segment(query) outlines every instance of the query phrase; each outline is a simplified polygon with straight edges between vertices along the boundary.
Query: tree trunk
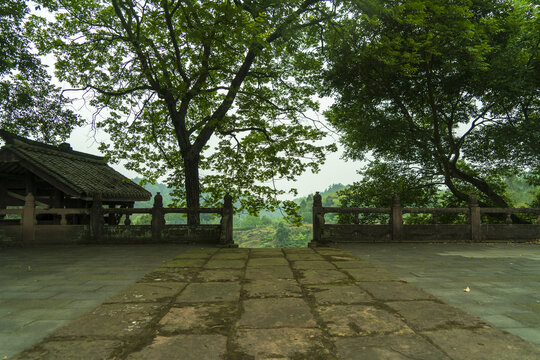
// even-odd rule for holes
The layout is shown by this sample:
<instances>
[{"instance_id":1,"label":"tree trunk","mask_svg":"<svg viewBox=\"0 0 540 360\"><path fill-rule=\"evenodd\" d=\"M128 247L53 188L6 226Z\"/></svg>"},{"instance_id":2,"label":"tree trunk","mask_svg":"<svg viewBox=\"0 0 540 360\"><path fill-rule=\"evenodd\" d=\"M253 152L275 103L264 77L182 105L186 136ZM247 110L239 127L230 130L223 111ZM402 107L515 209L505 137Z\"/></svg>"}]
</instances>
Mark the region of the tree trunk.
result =
<instances>
[{"instance_id":1,"label":"tree trunk","mask_svg":"<svg viewBox=\"0 0 540 360\"><path fill-rule=\"evenodd\" d=\"M199 155L193 156L184 156L185 182L186 195L186 199L187 207L191 209L198 209L200 206L199 164ZM194 213L188 212L188 225L200 225L200 218L199 213Z\"/></svg>"}]
</instances>

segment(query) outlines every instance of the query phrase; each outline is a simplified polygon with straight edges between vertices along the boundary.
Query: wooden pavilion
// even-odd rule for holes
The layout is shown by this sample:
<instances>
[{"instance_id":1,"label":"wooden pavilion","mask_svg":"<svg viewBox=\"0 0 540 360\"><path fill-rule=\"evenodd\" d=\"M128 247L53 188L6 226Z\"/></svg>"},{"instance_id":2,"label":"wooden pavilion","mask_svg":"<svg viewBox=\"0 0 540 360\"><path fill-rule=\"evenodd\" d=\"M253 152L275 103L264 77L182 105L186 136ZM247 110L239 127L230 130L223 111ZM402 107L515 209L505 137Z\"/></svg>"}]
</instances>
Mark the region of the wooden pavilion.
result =
<instances>
[{"instance_id":1,"label":"wooden pavilion","mask_svg":"<svg viewBox=\"0 0 540 360\"><path fill-rule=\"evenodd\" d=\"M103 205L112 208L133 208L135 201L145 201L151 199L151 194L147 191L110 167L102 157L75 151L66 143L56 146L49 145L27 139L13 134L4 130L0 130L0 136L6 144L0 149L0 209L5 209L9 206L24 206L27 195L32 194L35 199L36 207L62 209L79 208L77 209L91 208L94 199L99 199ZM56 224L60 223L60 217L47 214L42 214L36 217L37 224ZM83 224L88 223L88 216L82 215L70 215L67 219L68 224ZM105 220L111 225L117 224L120 217L112 216ZM9 221L3 219L5 215L0 215L0 223Z\"/></svg>"}]
</instances>

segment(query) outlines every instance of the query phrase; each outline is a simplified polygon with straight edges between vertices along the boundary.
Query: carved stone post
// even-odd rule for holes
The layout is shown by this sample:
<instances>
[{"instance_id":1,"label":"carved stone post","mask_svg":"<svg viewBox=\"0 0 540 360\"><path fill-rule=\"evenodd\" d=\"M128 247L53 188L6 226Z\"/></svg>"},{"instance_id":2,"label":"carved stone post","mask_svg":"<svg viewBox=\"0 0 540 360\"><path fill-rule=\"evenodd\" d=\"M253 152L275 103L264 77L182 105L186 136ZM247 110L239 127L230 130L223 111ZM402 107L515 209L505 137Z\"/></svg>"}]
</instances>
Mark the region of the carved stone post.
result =
<instances>
[{"instance_id":1,"label":"carved stone post","mask_svg":"<svg viewBox=\"0 0 540 360\"><path fill-rule=\"evenodd\" d=\"M400 198L398 194L394 194L392 199L391 214L391 218L390 218L392 226L392 238L393 242L401 242L403 238L403 228L402 209L400 201Z\"/></svg>"},{"instance_id":2,"label":"carved stone post","mask_svg":"<svg viewBox=\"0 0 540 360\"><path fill-rule=\"evenodd\" d=\"M102 198L101 193L97 193L93 196L93 200L92 204L90 221L92 233L92 237L94 241L101 241L103 238L103 228L104 222L103 215Z\"/></svg>"},{"instance_id":3,"label":"carved stone post","mask_svg":"<svg viewBox=\"0 0 540 360\"><path fill-rule=\"evenodd\" d=\"M323 214L321 213L322 207L322 198L319 192L316 192L313 198L313 208L312 212L313 228L313 237L312 241L307 245L310 247L315 247L321 244L321 235L322 225L320 220Z\"/></svg>"},{"instance_id":4,"label":"carved stone post","mask_svg":"<svg viewBox=\"0 0 540 360\"><path fill-rule=\"evenodd\" d=\"M35 232L34 230L34 226L36 222L35 217L35 199L32 193L28 193L25 199L25 205L23 210L22 221L22 242L30 242L34 241Z\"/></svg>"},{"instance_id":5,"label":"carved stone post","mask_svg":"<svg viewBox=\"0 0 540 360\"><path fill-rule=\"evenodd\" d=\"M469 215L470 231L471 241L476 242L481 241L481 220L480 209L477 198L475 194L471 194L469 198Z\"/></svg>"},{"instance_id":6,"label":"carved stone post","mask_svg":"<svg viewBox=\"0 0 540 360\"><path fill-rule=\"evenodd\" d=\"M234 244L233 235L233 208L232 197L228 192L224 198L224 202L221 222L220 247L238 247L238 245Z\"/></svg>"},{"instance_id":7,"label":"carved stone post","mask_svg":"<svg viewBox=\"0 0 540 360\"><path fill-rule=\"evenodd\" d=\"M165 225L165 220L163 210L163 199L159 191L155 196L152 211L151 230L152 228L152 239L155 243L161 241L162 235L162 231Z\"/></svg>"}]
</instances>

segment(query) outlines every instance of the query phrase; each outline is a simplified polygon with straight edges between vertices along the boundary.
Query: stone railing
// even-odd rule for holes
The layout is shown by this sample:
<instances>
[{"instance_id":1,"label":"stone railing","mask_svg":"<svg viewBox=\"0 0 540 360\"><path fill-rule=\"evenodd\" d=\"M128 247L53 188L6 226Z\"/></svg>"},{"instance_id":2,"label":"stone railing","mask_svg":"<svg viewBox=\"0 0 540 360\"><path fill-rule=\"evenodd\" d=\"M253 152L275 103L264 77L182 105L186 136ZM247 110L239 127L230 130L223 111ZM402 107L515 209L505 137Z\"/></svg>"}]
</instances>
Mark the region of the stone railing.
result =
<instances>
[{"instance_id":1,"label":"stone railing","mask_svg":"<svg viewBox=\"0 0 540 360\"><path fill-rule=\"evenodd\" d=\"M20 216L21 220L6 220L0 221L0 237L13 243L28 244L70 243L78 242L91 243L144 242L207 242L217 244L224 247L233 247L233 214L232 199L229 195L225 195L223 208L200 208L196 209L180 208L163 208L162 197L159 193L154 197L154 206L150 208L104 208L100 196L96 196L91 209L40 209L35 207L35 202L33 194L28 194L25 199L25 205L23 209L0 209L0 218L8 214L15 214ZM218 214L221 218L220 224L194 224L182 225L166 223L165 215L172 213L196 214L207 213ZM151 225L131 225L130 217L134 214L151 214ZM46 223L37 220L42 215L53 215L48 218L59 218L59 221ZM74 224L67 219L70 214L87 220ZM124 224L119 224L115 219L124 216Z\"/></svg>"},{"instance_id":2,"label":"stone railing","mask_svg":"<svg viewBox=\"0 0 540 360\"><path fill-rule=\"evenodd\" d=\"M428 242L469 241L475 242L492 241L531 241L540 239L540 208L480 208L475 196L470 197L469 206L465 208L402 208L399 198L395 195L390 208L349 208L323 207L320 193L315 193L313 205L313 240L309 246L325 245L334 242ZM417 224L403 225L403 214L431 214L433 224ZM326 224L324 215L328 213L352 214L353 219L352 224ZM374 215L386 214L388 218L387 224L360 224L360 214L365 215ZM521 213L532 214L536 217L536 224L513 224L512 215ZM439 224L439 217L446 214L462 215L466 222L462 224ZM482 224L482 215L505 214L505 224Z\"/></svg>"}]
</instances>

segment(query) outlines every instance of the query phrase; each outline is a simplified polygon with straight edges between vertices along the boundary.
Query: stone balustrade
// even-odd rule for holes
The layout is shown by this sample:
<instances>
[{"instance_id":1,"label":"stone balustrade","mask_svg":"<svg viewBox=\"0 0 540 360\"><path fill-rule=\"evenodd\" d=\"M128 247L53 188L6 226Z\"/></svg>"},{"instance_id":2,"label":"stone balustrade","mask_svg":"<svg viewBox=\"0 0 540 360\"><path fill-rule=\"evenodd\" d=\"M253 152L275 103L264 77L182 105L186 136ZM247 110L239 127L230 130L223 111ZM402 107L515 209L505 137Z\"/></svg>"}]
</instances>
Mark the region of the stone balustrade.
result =
<instances>
[{"instance_id":1,"label":"stone balustrade","mask_svg":"<svg viewBox=\"0 0 540 360\"><path fill-rule=\"evenodd\" d=\"M399 196L394 196L390 208L354 208L322 207L322 196L318 193L314 196L313 209L313 240L309 246L316 246L342 242L435 242L464 241L478 242L493 241L535 241L540 239L540 208L481 208L475 196L470 197L469 206L465 208L402 208ZM433 224L404 224L403 214L431 214ZM325 215L330 213L345 214L352 214L352 224L328 224L325 220ZM386 214L388 218L387 224L383 221L378 224L360 224L360 215L378 215ZM461 224L439 224L439 218L446 214L461 215L466 220ZM514 223L511 217L516 214L531 214L536 215L536 219L529 224ZM494 224L482 223L482 216L503 215L505 219L504 224Z\"/></svg>"},{"instance_id":2,"label":"stone balustrade","mask_svg":"<svg viewBox=\"0 0 540 360\"><path fill-rule=\"evenodd\" d=\"M234 246L232 237L233 229L233 215L232 198L227 194L224 199L224 206L220 208L164 208L162 204L162 196L158 193L154 199L154 206L150 208L107 208L102 205L100 194L95 194L92 208L88 209L64 208L56 208L44 209L36 208L34 196L30 192L25 199L25 205L23 209L0 209L0 217L10 214L20 215L20 220L1 220L0 225L0 236L4 243L34 244L67 243L81 242L86 243L151 242L207 242L217 244L224 247ZM191 224L183 225L166 223L165 215L174 213L195 214L209 213L216 214L221 217L220 225L210 224ZM151 225L132 225L130 217L134 214L151 214ZM48 215L52 219L59 216L60 220L57 224L52 221L48 223L38 221L39 216ZM87 219L79 224L68 222L68 215L76 216ZM118 221L124 215L123 225Z\"/></svg>"}]
</instances>

